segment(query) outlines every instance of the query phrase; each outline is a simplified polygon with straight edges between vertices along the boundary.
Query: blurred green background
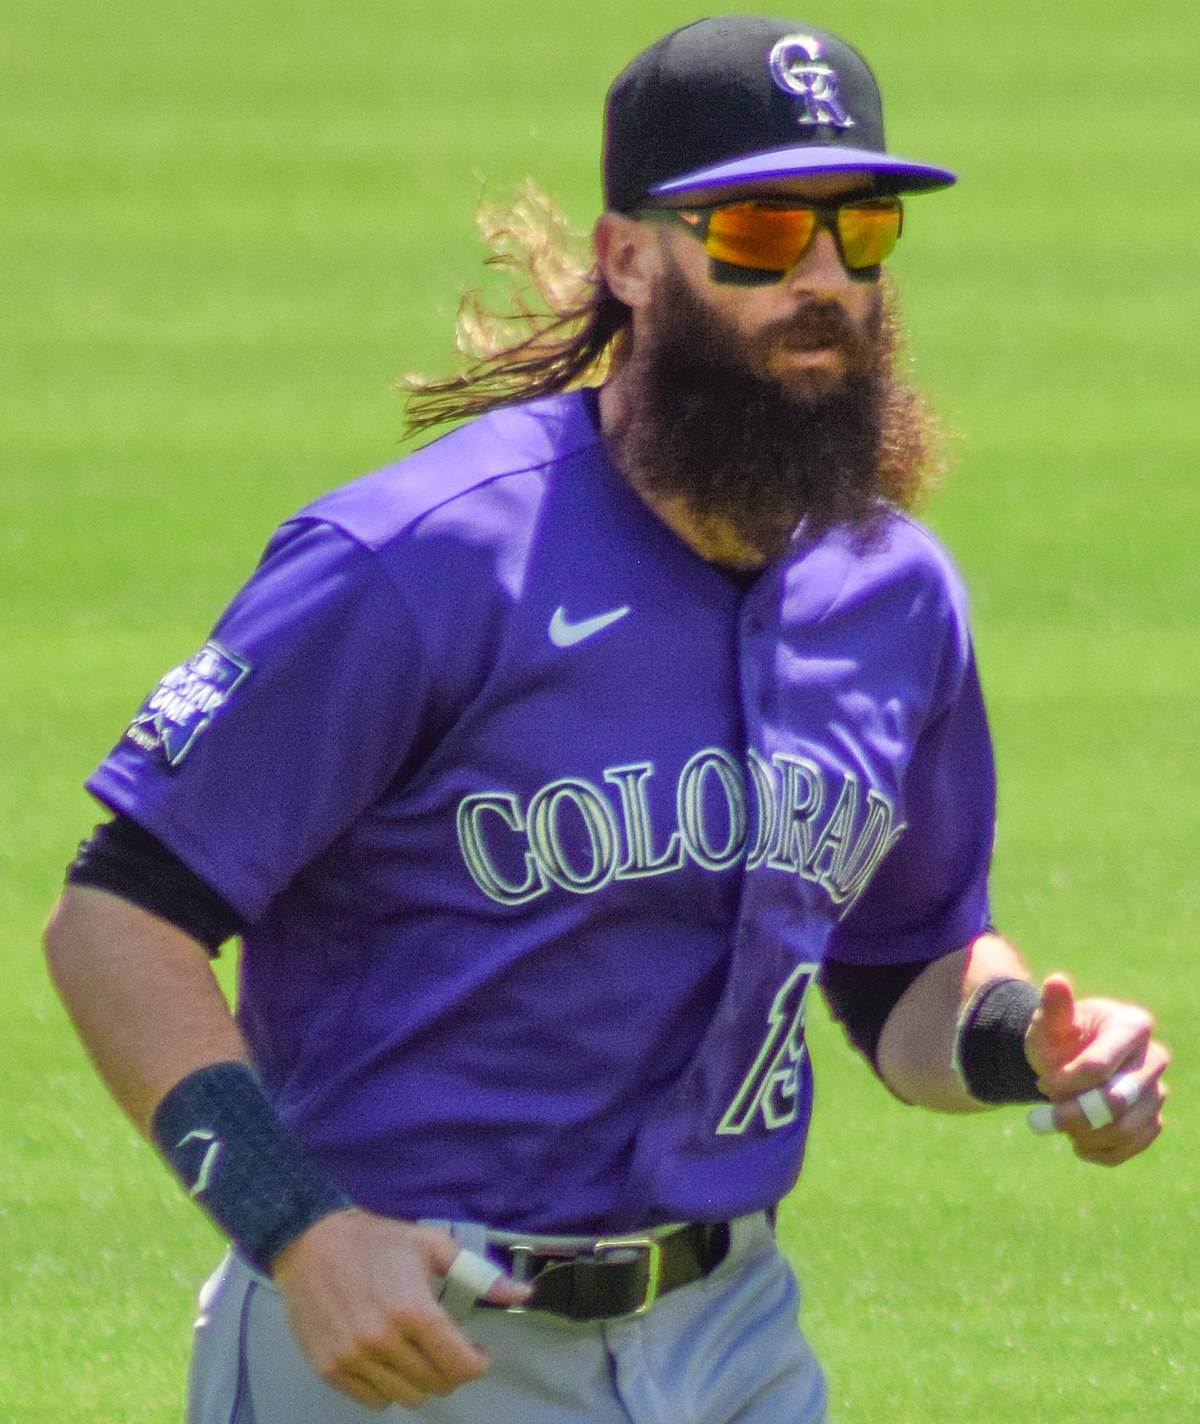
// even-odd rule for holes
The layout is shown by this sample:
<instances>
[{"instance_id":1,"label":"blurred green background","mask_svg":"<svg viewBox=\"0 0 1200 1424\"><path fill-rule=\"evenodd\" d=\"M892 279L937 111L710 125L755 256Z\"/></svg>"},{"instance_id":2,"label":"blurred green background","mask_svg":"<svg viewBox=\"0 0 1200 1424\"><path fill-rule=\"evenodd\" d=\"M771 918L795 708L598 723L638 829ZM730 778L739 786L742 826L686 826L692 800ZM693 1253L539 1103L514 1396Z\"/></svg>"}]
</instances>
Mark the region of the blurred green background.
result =
<instances>
[{"instance_id":1,"label":"blurred green background","mask_svg":"<svg viewBox=\"0 0 1200 1424\"><path fill-rule=\"evenodd\" d=\"M483 183L499 197L529 174L586 230L598 209L599 108L609 79L640 46L703 11L671 0L611 0L602 6L353 0L337 7L209 0L209 4L0 0L0 808L0 1143L0 1420L7 1424L163 1424L180 1419L194 1288L215 1259L219 1242L102 1094L45 980L36 940L66 863L94 814L79 785L162 670L196 648L277 521L315 493L397 455L402 409L390 383L407 370L448 368L457 292L480 272L472 215ZM857 41L881 76L893 149L959 169L958 189L915 202L895 261L919 378L956 432L957 469L928 516L969 578L1002 775L995 914L1040 971L1069 967L1080 987L1149 1002L1176 1052L1169 1131L1153 1152L1112 1174L1077 1163L1063 1142L1032 1139L1015 1109L963 1122L914 1113L887 1097L818 1011L811 1033L820 1089L808 1167L782 1218L788 1250L807 1284L806 1324L829 1370L836 1424L1189 1421L1200 1404L1194 948L1200 923L1195 785L1200 427L1195 402L1197 118L1193 7L1173 0L1134 10L1101 0L971 6L935 0L838 0L801 15Z\"/></svg>"}]
</instances>

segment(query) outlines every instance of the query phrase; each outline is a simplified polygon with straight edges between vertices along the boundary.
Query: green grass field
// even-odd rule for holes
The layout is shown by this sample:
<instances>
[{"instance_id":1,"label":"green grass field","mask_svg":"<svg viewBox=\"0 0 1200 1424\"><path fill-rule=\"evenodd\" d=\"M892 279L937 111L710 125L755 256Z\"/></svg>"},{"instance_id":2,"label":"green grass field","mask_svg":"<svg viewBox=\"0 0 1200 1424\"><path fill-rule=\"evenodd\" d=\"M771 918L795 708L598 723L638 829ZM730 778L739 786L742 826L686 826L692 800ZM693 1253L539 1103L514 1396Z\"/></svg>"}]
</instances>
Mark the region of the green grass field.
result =
<instances>
[{"instance_id":1,"label":"green grass field","mask_svg":"<svg viewBox=\"0 0 1200 1424\"><path fill-rule=\"evenodd\" d=\"M196 647L276 522L315 492L395 456L402 409L389 383L407 369L447 366L456 293L479 269L471 218L482 178L500 194L530 173L583 229L596 213L600 99L610 77L640 45L698 12L675 0L614 0L606 6L357 0L334 6L0 0L0 400L5 444L0 489L0 963L0 1422L7 1424L167 1424L180 1414L193 1294L219 1243L102 1094L47 984L36 941L65 865L93 812L79 786L159 672ZM1111 1174L1078 1164L1062 1142L1032 1139L1015 1109L963 1122L914 1113L885 1096L819 1013L812 1034L820 1090L808 1168L782 1219L790 1252L807 1285L807 1325L829 1369L837 1424L1179 1424L1200 1416L1200 1219L1194 954L1200 923L1197 796L1200 435L1195 402L1197 160L1192 5L1173 0L1135 10L1103 0L970 7L931 0L816 3L804 17L857 39L881 74L893 148L959 168L958 190L912 203L898 273L920 378L957 432L958 470L929 514L969 578L1002 775L995 913L1040 971L1070 967L1080 986L1152 1004L1176 1053L1169 1132L1151 1154Z\"/></svg>"}]
</instances>

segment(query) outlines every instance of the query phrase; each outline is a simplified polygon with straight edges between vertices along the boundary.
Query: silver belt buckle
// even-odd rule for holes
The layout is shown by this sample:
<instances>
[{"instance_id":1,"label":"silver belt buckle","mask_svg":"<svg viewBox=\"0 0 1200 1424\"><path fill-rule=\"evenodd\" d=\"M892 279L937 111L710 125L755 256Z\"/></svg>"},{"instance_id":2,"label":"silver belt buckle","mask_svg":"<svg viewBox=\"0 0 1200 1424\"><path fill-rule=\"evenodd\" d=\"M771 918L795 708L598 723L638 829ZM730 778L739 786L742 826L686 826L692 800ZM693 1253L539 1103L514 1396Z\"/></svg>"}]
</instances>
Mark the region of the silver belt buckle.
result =
<instances>
[{"instance_id":1,"label":"silver belt buckle","mask_svg":"<svg viewBox=\"0 0 1200 1424\"><path fill-rule=\"evenodd\" d=\"M512 1262L512 1269L510 1273L512 1279L523 1284L528 1282L531 1261L535 1251L532 1245L525 1243L517 1243L508 1247ZM518 1314L527 1313L528 1307L519 1303L504 1307L507 1313Z\"/></svg>"},{"instance_id":2,"label":"silver belt buckle","mask_svg":"<svg viewBox=\"0 0 1200 1424\"><path fill-rule=\"evenodd\" d=\"M662 1277L662 1247L659 1241L650 1237L628 1237L597 1241L592 1249L592 1253L597 1260L602 1260L605 1255L624 1251L645 1252L647 1260L647 1276L645 1292L641 1303L630 1313L635 1316L644 1314L651 1308L659 1294Z\"/></svg>"}]
</instances>

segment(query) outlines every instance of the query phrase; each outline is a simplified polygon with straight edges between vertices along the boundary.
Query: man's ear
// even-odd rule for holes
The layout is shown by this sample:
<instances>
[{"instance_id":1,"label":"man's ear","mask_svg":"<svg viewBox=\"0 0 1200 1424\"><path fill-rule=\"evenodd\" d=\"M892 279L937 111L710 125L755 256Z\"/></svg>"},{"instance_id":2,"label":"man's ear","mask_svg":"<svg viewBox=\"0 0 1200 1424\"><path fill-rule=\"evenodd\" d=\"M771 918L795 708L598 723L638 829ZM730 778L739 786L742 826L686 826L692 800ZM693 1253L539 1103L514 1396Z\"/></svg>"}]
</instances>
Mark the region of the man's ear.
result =
<instances>
[{"instance_id":1,"label":"man's ear","mask_svg":"<svg viewBox=\"0 0 1200 1424\"><path fill-rule=\"evenodd\" d=\"M662 253L657 232L651 226L620 213L606 212L598 219L593 232L593 246L600 271L611 293L635 312L649 305L655 279L662 270Z\"/></svg>"}]
</instances>

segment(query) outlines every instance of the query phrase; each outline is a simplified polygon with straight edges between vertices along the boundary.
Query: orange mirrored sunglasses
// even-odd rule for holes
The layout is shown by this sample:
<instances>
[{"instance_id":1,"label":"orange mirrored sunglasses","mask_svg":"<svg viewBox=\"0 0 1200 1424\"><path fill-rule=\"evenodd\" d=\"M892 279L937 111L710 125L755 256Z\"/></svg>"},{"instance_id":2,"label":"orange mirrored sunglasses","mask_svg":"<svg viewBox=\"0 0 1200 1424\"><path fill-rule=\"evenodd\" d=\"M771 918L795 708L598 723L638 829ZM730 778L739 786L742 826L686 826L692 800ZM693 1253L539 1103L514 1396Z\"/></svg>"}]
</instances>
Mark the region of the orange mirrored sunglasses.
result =
<instances>
[{"instance_id":1,"label":"orange mirrored sunglasses","mask_svg":"<svg viewBox=\"0 0 1200 1424\"><path fill-rule=\"evenodd\" d=\"M903 227L903 204L898 197L879 197L832 204L797 203L785 200L738 202L689 208L645 207L636 211L639 218L678 220L700 240L718 267L714 269L714 278L735 281L741 276L753 282L777 282L804 256L816 232L824 227L833 234L844 266L853 273L876 267L893 251Z\"/></svg>"}]
</instances>

